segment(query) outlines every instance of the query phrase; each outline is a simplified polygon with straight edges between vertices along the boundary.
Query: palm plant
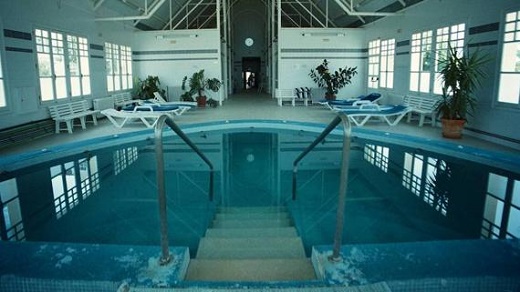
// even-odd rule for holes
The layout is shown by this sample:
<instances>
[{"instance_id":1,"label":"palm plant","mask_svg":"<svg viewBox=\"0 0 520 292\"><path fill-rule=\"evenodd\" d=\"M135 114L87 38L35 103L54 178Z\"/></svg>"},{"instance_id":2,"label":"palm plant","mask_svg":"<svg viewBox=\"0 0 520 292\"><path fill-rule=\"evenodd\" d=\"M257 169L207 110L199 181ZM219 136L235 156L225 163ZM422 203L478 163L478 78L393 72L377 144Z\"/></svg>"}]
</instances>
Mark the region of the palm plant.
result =
<instances>
[{"instance_id":1,"label":"palm plant","mask_svg":"<svg viewBox=\"0 0 520 292\"><path fill-rule=\"evenodd\" d=\"M182 90L186 90L186 82L188 82L189 90L187 90L187 93L184 93L183 96L192 96L197 93L197 102L204 100L205 102L206 98L204 91L209 90L216 92L220 89L221 81L216 78L206 78L203 69L197 72L195 72L188 80L187 76L184 77L182 83Z\"/></svg>"},{"instance_id":2,"label":"palm plant","mask_svg":"<svg viewBox=\"0 0 520 292\"><path fill-rule=\"evenodd\" d=\"M439 65L442 69L440 71L440 76L442 83L442 99L438 105L437 110L440 114L442 119L455 120L466 120L467 116L471 116L476 106L476 101L475 92L481 85L481 81L486 75L482 67L489 59L486 55L480 54L480 50L470 55L468 51L464 53L450 46L446 57L439 61Z\"/></svg>"}]
</instances>

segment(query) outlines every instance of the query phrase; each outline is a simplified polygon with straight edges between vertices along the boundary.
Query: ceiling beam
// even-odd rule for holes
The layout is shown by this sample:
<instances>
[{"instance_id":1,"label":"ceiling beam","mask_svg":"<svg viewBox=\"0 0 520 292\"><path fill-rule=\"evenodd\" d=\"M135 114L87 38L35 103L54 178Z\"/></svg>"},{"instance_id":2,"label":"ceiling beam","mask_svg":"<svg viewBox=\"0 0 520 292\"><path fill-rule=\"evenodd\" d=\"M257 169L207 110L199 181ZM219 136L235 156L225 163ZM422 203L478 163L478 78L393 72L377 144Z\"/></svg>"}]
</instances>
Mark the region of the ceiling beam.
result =
<instances>
[{"instance_id":1,"label":"ceiling beam","mask_svg":"<svg viewBox=\"0 0 520 292\"><path fill-rule=\"evenodd\" d=\"M99 1L95 2L94 7L94 11L95 11L102 5L105 0L97 0Z\"/></svg>"},{"instance_id":2,"label":"ceiling beam","mask_svg":"<svg viewBox=\"0 0 520 292\"><path fill-rule=\"evenodd\" d=\"M96 18L95 21L111 21L132 20L140 20L147 19L151 18L160 7L167 0L158 0L154 6L149 10L148 11L148 7L145 7L145 12L143 15L135 16L128 16L114 17L100 18Z\"/></svg>"}]
</instances>

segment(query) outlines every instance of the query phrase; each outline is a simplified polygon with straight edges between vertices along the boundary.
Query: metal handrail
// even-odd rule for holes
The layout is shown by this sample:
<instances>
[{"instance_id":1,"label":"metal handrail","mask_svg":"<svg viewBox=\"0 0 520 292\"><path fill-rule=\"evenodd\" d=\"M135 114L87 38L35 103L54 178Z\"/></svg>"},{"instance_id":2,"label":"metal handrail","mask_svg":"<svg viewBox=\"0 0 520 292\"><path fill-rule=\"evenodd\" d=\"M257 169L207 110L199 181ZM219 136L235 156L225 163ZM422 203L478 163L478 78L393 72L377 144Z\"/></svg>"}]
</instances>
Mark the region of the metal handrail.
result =
<instances>
[{"instance_id":1,"label":"metal handrail","mask_svg":"<svg viewBox=\"0 0 520 292\"><path fill-rule=\"evenodd\" d=\"M333 254L328 258L333 261L340 261L340 251L342 240L344 221L344 212L346 197L348 180L349 160L352 127L347 115L343 113L339 113L334 119L314 141L297 157L293 163L293 188L292 199L295 201L296 197L297 181L296 183L297 167L298 163L318 144L342 121L344 134L343 135L343 144L339 191L338 198L338 207L336 217L336 225L333 250Z\"/></svg>"},{"instance_id":2,"label":"metal handrail","mask_svg":"<svg viewBox=\"0 0 520 292\"><path fill-rule=\"evenodd\" d=\"M161 115L157 121L155 127L155 145L157 165L157 179L158 197L160 221L161 243L161 257L158 262L162 265L168 264L171 260L171 256L169 252L168 227L167 219L166 196L164 174L164 159L162 137L164 126L165 124L169 126L187 145L191 147L194 152L198 154L201 159L209 166L210 170L209 193L209 197L210 201L213 201L213 192L214 168L211 162L185 134L168 115Z\"/></svg>"}]
</instances>

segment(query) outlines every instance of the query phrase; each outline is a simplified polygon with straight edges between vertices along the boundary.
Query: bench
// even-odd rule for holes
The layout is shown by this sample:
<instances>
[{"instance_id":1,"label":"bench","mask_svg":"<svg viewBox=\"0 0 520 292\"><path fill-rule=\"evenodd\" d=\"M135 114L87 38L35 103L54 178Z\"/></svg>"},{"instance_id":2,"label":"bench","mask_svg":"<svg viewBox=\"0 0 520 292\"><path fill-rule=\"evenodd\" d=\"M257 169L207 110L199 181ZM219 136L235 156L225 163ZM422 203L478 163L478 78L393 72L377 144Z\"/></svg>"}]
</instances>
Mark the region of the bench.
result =
<instances>
[{"instance_id":1,"label":"bench","mask_svg":"<svg viewBox=\"0 0 520 292\"><path fill-rule=\"evenodd\" d=\"M278 105L281 106L284 101L291 101L291 105L294 106L295 106L295 102L296 96L293 89L276 89L275 92L275 97L278 101Z\"/></svg>"},{"instance_id":2,"label":"bench","mask_svg":"<svg viewBox=\"0 0 520 292\"><path fill-rule=\"evenodd\" d=\"M87 101L83 100L81 101L71 102L58 104L49 106L49 111L52 118L55 122L55 133L58 133L62 130L66 130L70 133L72 133L73 123L74 119L79 119L81 124L82 129L86 129L86 118L91 115L92 121L97 126L97 119L96 114L100 111L96 110L91 110ZM60 128L62 122L66 124L66 128Z\"/></svg>"},{"instance_id":3,"label":"bench","mask_svg":"<svg viewBox=\"0 0 520 292\"><path fill-rule=\"evenodd\" d=\"M114 99L114 104L116 108L119 107L123 107L129 104L132 104L136 102L136 100L133 100L131 96L130 92L120 92L122 93L117 93L112 95Z\"/></svg>"},{"instance_id":4,"label":"bench","mask_svg":"<svg viewBox=\"0 0 520 292\"><path fill-rule=\"evenodd\" d=\"M438 98L432 97L405 95L403 99L403 103L411 108L411 110L408 114L407 121L408 122L412 121L413 115L419 115L419 126L422 127L425 122L430 123L434 128L436 121L436 114L435 110L440 100ZM430 121L424 121L427 117Z\"/></svg>"}]
</instances>

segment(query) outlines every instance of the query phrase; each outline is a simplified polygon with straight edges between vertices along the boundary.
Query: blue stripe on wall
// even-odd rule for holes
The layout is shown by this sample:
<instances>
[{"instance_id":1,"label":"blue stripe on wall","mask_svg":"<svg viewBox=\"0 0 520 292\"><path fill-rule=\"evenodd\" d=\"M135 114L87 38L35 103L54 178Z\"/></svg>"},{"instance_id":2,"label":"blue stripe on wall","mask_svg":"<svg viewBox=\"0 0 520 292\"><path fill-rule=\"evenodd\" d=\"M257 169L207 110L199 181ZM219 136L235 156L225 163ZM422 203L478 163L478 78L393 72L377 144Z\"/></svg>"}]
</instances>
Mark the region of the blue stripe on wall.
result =
<instances>
[{"instance_id":1,"label":"blue stripe on wall","mask_svg":"<svg viewBox=\"0 0 520 292\"><path fill-rule=\"evenodd\" d=\"M469 35L471 35L488 32L494 31L498 31L500 26L498 22L494 23L492 23L478 26L469 28Z\"/></svg>"},{"instance_id":2,"label":"blue stripe on wall","mask_svg":"<svg viewBox=\"0 0 520 292\"><path fill-rule=\"evenodd\" d=\"M91 58L100 59L104 59L104 56L102 56L90 55Z\"/></svg>"},{"instance_id":3,"label":"blue stripe on wall","mask_svg":"<svg viewBox=\"0 0 520 292\"><path fill-rule=\"evenodd\" d=\"M90 49L95 50L103 51L104 50L104 46L103 45L91 44L90 45Z\"/></svg>"},{"instance_id":4,"label":"blue stripe on wall","mask_svg":"<svg viewBox=\"0 0 520 292\"><path fill-rule=\"evenodd\" d=\"M32 53L34 51L31 49L22 48L10 47L5 47L6 52L7 51L16 52L28 53Z\"/></svg>"},{"instance_id":5,"label":"blue stripe on wall","mask_svg":"<svg viewBox=\"0 0 520 292\"><path fill-rule=\"evenodd\" d=\"M498 41L488 41L484 42L474 43L468 44L468 47L472 48L476 47L480 47L489 46L498 45Z\"/></svg>"},{"instance_id":6,"label":"blue stripe on wall","mask_svg":"<svg viewBox=\"0 0 520 292\"><path fill-rule=\"evenodd\" d=\"M360 49L328 49L324 48L310 49L302 49L292 48L290 49L281 49L282 54L283 53L361 53L368 52L368 49L364 48Z\"/></svg>"},{"instance_id":7,"label":"blue stripe on wall","mask_svg":"<svg viewBox=\"0 0 520 292\"><path fill-rule=\"evenodd\" d=\"M6 37L19 39L28 40L32 40L32 34L30 33L12 30L6 29L4 29L4 36Z\"/></svg>"},{"instance_id":8,"label":"blue stripe on wall","mask_svg":"<svg viewBox=\"0 0 520 292\"><path fill-rule=\"evenodd\" d=\"M296 60L313 59L324 59L323 56L314 56L316 57L311 56L307 56L305 57L281 57L281 59L291 59ZM343 57L339 56L335 57L333 56L328 57L324 58L328 60L331 59L340 59L338 60L345 59L358 59L356 60L368 59L368 57Z\"/></svg>"},{"instance_id":9,"label":"blue stripe on wall","mask_svg":"<svg viewBox=\"0 0 520 292\"><path fill-rule=\"evenodd\" d=\"M215 54L219 51L215 49L202 49L200 50L178 50L158 51L135 51L134 50L133 55L157 55L176 54L206 54L211 53Z\"/></svg>"},{"instance_id":10,"label":"blue stripe on wall","mask_svg":"<svg viewBox=\"0 0 520 292\"><path fill-rule=\"evenodd\" d=\"M410 40L403 40L405 41L400 41L396 43L396 47L409 46L410 44Z\"/></svg>"},{"instance_id":11,"label":"blue stripe on wall","mask_svg":"<svg viewBox=\"0 0 520 292\"><path fill-rule=\"evenodd\" d=\"M218 60L218 58L166 58L164 59L144 59L138 60L140 59L135 59L132 61L137 62L153 62L157 61L161 62L164 61L193 61L202 60L206 61L207 60Z\"/></svg>"}]
</instances>

